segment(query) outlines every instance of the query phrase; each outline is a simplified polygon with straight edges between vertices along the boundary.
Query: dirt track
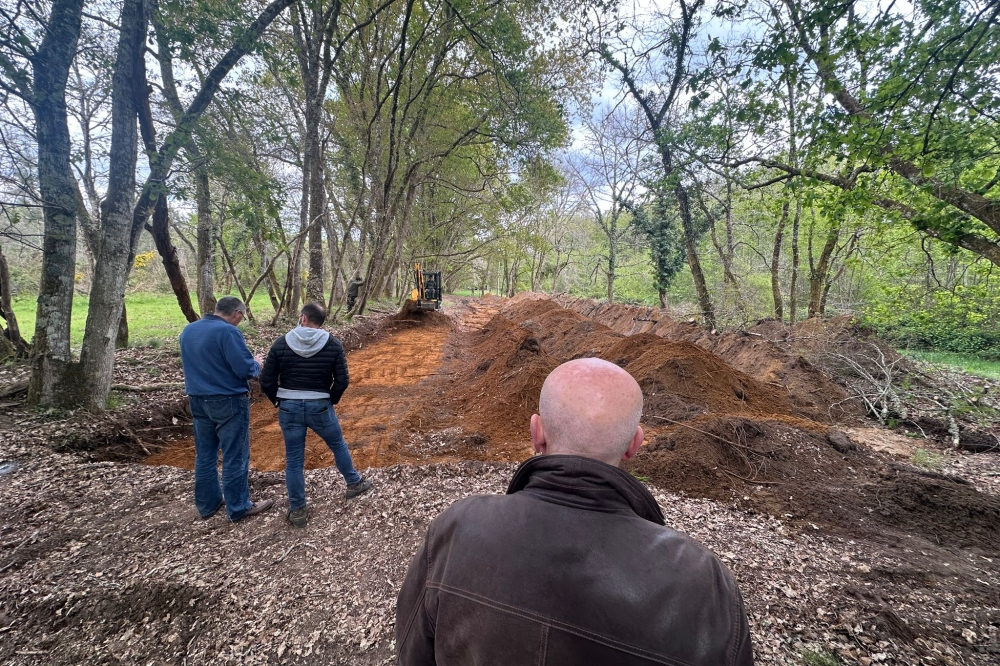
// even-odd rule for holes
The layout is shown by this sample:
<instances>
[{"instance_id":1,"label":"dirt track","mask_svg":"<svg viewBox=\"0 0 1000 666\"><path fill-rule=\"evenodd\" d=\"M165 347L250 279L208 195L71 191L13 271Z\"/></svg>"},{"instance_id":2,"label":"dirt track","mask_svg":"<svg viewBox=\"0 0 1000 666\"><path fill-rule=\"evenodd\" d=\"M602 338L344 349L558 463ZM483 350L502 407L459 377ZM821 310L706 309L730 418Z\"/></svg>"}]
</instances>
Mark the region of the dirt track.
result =
<instances>
[{"instance_id":1,"label":"dirt track","mask_svg":"<svg viewBox=\"0 0 1000 666\"><path fill-rule=\"evenodd\" d=\"M347 441L357 468L383 467L399 463L431 463L459 460L441 446L441 433L431 433L431 425L451 417L440 399L450 380L448 368L454 366L465 335L496 314L496 307L471 306L462 309L460 319L452 320L439 313L410 313L393 319L384 336L349 353L348 357L351 385L336 408ZM269 402L258 395L251 408L251 466L260 471L284 471L284 445L276 410ZM178 441L163 451L147 458L146 463L194 469L194 441L189 437ZM333 454L311 430L307 436L306 469L334 466ZM462 428L452 428L442 436L454 440ZM485 457L496 460L510 459L491 450ZM518 459L530 454L530 445L525 444L524 449Z\"/></svg>"}]
</instances>

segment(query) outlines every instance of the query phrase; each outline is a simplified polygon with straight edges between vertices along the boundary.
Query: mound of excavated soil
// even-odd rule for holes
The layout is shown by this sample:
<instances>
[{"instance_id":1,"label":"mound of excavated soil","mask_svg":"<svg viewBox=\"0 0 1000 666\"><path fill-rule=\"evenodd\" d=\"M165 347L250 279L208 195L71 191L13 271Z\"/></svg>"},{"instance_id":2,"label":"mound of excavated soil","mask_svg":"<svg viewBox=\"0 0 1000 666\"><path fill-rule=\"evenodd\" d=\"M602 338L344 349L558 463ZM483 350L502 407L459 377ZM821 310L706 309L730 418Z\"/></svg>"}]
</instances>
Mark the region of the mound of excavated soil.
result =
<instances>
[{"instance_id":1,"label":"mound of excavated soil","mask_svg":"<svg viewBox=\"0 0 1000 666\"><path fill-rule=\"evenodd\" d=\"M758 488L779 485L805 486L830 479L852 477L851 467L872 464L872 460L860 454L848 458L836 451L827 441L817 424L795 420L757 419L720 415L709 415L693 419L665 430L646 445L626 467L636 475L647 478L668 489L721 500L729 500Z\"/></svg>"},{"instance_id":2,"label":"mound of excavated soil","mask_svg":"<svg viewBox=\"0 0 1000 666\"><path fill-rule=\"evenodd\" d=\"M492 436L525 438L527 420L537 408L538 395L546 375L560 363L576 358L594 356L617 363L633 374L643 390L645 402L644 415L651 429L706 413L795 416L797 410L784 392L760 382L724 363L721 359L693 343L669 341L649 333L626 337L551 301L525 300L508 305L473 337L467 356L473 360L445 396L452 405L452 411L469 414L476 418L478 429Z\"/></svg>"},{"instance_id":3,"label":"mound of excavated soil","mask_svg":"<svg viewBox=\"0 0 1000 666\"><path fill-rule=\"evenodd\" d=\"M764 321L745 331L714 333L692 323L673 320L662 309L603 303L587 299L579 299L562 296L555 300L561 305L624 335L650 333L671 340L692 342L708 350L733 367L762 382L783 391L801 416L822 422L862 418L865 412L859 402L850 400L844 387L805 358L799 349L815 350L824 336L836 336L842 326L830 331L813 322L802 322L792 329L776 321ZM518 297L523 300L534 300L539 295L525 294Z\"/></svg>"},{"instance_id":4,"label":"mound of excavated soil","mask_svg":"<svg viewBox=\"0 0 1000 666\"><path fill-rule=\"evenodd\" d=\"M887 458L833 433L831 405L844 399L843 389L809 362L755 336L714 336L689 324L640 322L646 332L624 333L652 313L630 308L572 302L570 308L548 299L522 297L508 300L464 301L451 312L410 308L386 319L370 343L359 342L347 358L353 383L336 409L357 467L464 460L519 461L533 454L527 426L545 378L557 365L578 357L600 357L622 366L636 378L643 392L646 444L626 469L658 486L696 496L737 501L778 516L830 526L851 534L868 534L903 529L926 539L947 539L959 546L995 550L1000 543L1000 517L995 500L953 480L887 470ZM262 471L278 471L284 468L283 443L274 408L264 400L252 407L251 465ZM332 466L334 456L312 433L307 440L306 468ZM193 462L193 445L189 440L149 461L190 467ZM587 312L613 325L589 319Z\"/></svg>"},{"instance_id":5,"label":"mound of excavated soil","mask_svg":"<svg viewBox=\"0 0 1000 666\"><path fill-rule=\"evenodd\" d=\"M392 321L396 323L402 322L419 323L436 323L447 326L451 326L451 320L438 309L424 308L418 306L416 302L411 300L406 300L398 314L392 317Z\"/></svg>"},{"instance_id":6,"label":"mound of excavated soil","mask_svg":"<svg viewBox=\"0 0 1000 666\"><path fill-rule=\"evenodd\" d=\"M1000 552L1000 498L976 491L961 479L889 463L862 449L840 453L816 424L795 419L761 420L723 416L707 416L688 421L660 434L624 466L632 473L674 491L722 500L741 499L758 510L802 523L822 524L844 534L901 540L911 535L938 545L977 549L987 554Z\"/></svg>"}]
</instances>

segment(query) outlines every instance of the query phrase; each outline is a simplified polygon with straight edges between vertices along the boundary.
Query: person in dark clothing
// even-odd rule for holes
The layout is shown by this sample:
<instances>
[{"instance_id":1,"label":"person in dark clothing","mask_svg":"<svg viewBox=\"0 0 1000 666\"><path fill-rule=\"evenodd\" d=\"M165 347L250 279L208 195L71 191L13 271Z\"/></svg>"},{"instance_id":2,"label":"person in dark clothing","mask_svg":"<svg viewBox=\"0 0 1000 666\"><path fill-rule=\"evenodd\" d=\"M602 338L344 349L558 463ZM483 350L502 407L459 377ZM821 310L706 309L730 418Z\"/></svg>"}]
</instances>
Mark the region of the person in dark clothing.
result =
<instances>
[{"instance_id":1,"label":"person in dark clothing","mask_svg":"<svg viewBox=\"0 0 1000 666\"><path fill-rule=\"evenodd\" d=\"M279 409L279 422L284 438L286 453L286 485L289 502L288 520L296 527L304 527L308 521L304 476L305 440L307 429L311 429L321 437L334 454L336 466L345 479L348 499L358 496L371 488L371 481L362 477L355 469L333 406L337 404L350 383L345 353L340 342L322 327L326 317L326 309L318 303L309 303L302 308L298 326L274 342L269 351L259 378L262 391Z\"/></svg>"},{"instance_id":2,"label":"person in dark clothing","mask_svg":"<svg viewBox=\"0 0 1000 666\"><path fill-rule=\"evenodd\" d=\"M725 565L700 543L665 526L661 509L645 486L617 465L635 455L642 442L642 392L633 378L621 368L598 358L572 360L556 368L543 383L538 412L530 418L530 433L536 455L517 469L505 496L473 496L456 502L430 524L425 541L411 562L398 597L396 621L397 663L404 666L455 665L504 666L518 664L627 666L661 664L695 666L752 666L753 658L748 623L740 592Z\"/></svg>"},{"instance_id":3,"label":"person in dark clothing","mask_svg":"<svg viewBox=\"0 0 1000 666\"><path fill-rule=\"evenodd\" d=\"M196 454L194 489L196 506L202 518L211 518L224 504L230 520L234 521L263 512L274 504L272 498L254 504L250 501L248 478L250 450L249 445L249 379L257 376L261 365L250 353L237 326L246 314L246 306L238 298L227 296L218 300L215 312L187 325L180 334L179 342L186 390L193 416ZM222 452L222 483L220 487L218 461L220 448Z\"/></svg>"},{"instance_id":4,"label":"person in dark clothing","mask_svg":"<svg viewBox=\"0 0 1000 666\"><path fill-rule=\"evenodd\" d=\"M348 284L347 289L346 308L349 310L353 309L359 293L360 287L364 284L364 280L357 272Z\"/></svg>"},{"instance_id":5,"label":"person in dark clothing","mask_svg":"<svg viewBox=\"0 0 1000 666\"><path fill-rule=\"evenodd\" d=\"M425 286L425 300L437 300L439 297L439 288L435 276L431 275L428 279Z\"/></svg>"}]
</instances>

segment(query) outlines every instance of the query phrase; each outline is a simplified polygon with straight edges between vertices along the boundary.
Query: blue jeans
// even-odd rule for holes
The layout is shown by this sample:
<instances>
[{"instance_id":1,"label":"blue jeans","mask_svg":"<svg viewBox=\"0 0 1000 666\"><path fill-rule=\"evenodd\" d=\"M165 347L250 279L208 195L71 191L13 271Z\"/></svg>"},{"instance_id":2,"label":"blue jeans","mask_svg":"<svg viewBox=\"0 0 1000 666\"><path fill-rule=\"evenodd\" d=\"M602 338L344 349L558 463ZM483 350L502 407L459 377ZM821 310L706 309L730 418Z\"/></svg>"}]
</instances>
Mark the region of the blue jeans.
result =
<instances>
[{"instance_id":1,"label":"blue jeans","mask_svg":"<svg viewBox=\"0 0 1000 666\"><path fill-rule=\"evenodd\" d=\"M334 455L337 468L344 477L347 484L352 485L360 482L362 476L354 469L353 462L333 407L328 399L312 400L282 399L279 404L279 423L283 433L286 453L286 468L285 472L290 512L306 506L304 473L305 443L307 428L311 429L323 439Z\"/></svg>"},{"instance_id":2,"label":"blue jeans","mask_svg":"<svg viewBox=\"0 0 1000 666\"><path fill-rule=\"evenodd\" d=\"M249 397L245 394L229 396L189 396L191 411L194 418L195 446L196 452L194 489L196 507L202 517L210 516L218 509L224 498L229 518L234 521L244 516L252 507L249 494L248 474L249 464ZM222 483L220 487L218 471L218 458L220 447L222 452Z\"/></svg>"}]
</instances>

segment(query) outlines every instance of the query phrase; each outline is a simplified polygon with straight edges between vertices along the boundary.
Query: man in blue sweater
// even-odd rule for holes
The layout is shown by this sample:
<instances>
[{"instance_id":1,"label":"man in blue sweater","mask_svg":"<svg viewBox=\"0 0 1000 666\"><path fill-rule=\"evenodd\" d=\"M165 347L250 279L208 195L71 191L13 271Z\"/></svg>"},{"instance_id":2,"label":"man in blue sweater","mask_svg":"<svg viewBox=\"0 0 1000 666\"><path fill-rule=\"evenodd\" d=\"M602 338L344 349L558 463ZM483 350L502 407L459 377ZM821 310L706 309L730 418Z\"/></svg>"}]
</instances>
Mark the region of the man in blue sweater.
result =
<instances>
[{"instance_id":1,"label":"man in blue sweater","mask_svg":"<svg viewBox=\"0 0 1000 666\"><path fill-rule=\"evenodd\" d=\"M218 300L215 312L187 325L180 335L180 348L186 388L194 421L196 455L195 462L195 504L202 519L211 518L224 504L229 518L233 523L271 508L274 502L271 498L254 504L250 499L248 477L250 451L249 442L249 379L257 377L261 367L259 361L252 356L237 326L246 315L246 305L237 298L228 296ZM221 447L223 461L222 482L220 487L217 461Z\"/></svg>"}]
</instances>

